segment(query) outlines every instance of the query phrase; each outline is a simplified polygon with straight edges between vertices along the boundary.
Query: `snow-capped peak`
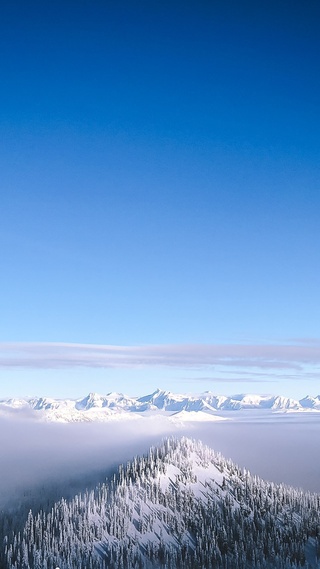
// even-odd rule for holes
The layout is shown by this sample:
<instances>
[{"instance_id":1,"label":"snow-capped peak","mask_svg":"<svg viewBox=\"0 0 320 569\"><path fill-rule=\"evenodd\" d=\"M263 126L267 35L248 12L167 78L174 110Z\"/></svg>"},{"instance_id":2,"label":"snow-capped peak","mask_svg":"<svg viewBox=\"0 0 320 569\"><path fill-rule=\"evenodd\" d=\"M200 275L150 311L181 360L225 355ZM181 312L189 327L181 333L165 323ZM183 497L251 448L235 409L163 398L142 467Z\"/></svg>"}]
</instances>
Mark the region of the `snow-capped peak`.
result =
<instances>
[{"instance_id":1,"label":"snow-capped peak","mask_svg":"<svg viewBox=\"0 0 320 569\"><path fill-rule=\"evenodd\" d=\"M173 413L185 412L194 413L210 413L214 415L225 412L233 412L243 410L263 410L271 412L320 412L320 396L313 397L308 395L299 401L295 399L278 395L237 394L232 396L216 395L207 391L202 394L195 395L185 394L177 394L167 390L158 389L142 397L132 397L116 392L110 392L105 396L92 391L84 398L75 400L67 399L63 400L44 397L35 397L27 399L4 399L0 401L0 411L7 412L9 408L15 410L25 407L30 408L45 420L70 422L77 421L102 421L123 418L140 418L146 411L148 415L160 413L169 416Z\"/></svg>"}]
</instances>

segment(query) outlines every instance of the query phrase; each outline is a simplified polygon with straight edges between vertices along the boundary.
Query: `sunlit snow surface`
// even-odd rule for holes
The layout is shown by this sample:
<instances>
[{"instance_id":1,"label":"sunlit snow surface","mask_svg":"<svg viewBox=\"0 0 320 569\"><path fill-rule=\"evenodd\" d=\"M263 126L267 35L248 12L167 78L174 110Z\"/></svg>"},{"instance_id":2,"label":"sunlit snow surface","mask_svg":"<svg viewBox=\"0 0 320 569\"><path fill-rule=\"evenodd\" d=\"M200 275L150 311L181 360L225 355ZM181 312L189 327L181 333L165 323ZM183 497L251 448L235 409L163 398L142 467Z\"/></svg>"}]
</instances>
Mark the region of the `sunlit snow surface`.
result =
<instances>
[{"instance_id":1,"label":"sunlit snow surface","mask_svg":"<svg viewBox=\"0 0 320 569\"><path fill-rule=\"evenodd\" d=\"M200 442L184 437L171 437L141 456L121 466L110 482L104 483L69 500L63 499L53 504L51 510L38 509L38 513L27 514L22 536L18 529L10 538L9 556L10 562L8 569L23 569L27 566L20 554L23 539L31 544L27 552L31 567L43 565L47 558L53 558L57 566L71 567L70 551L77 566L108 567L115 569L124 566L119 560L126 559L129 567L141 566L146 568L166 566L193 568L198 567L226 567L222 554L227 556L227 567L237 567L239 557L244 560L240 567L287 568L301 566L297 561L303 558L303 566L318 569L320 565L317 559L317 528L319 524L319 496L307 494L295 489L268 483L236 465ZM59 533L56 524L51 520L59 520ZM295 564L287 563L289 558L294 560ZM93 558L95 563L86 564ZM252 563L246 563L251 557Z\"/></svg>"},{"instance_id":2,"label":"sunlit snow surface","mask_svg":"<svg viewBox=\"0 0 320 569\"><path fill-rule=\"evenodd\" d=\"M224 419L228 416L228 412L234 413L248 411L252 412L257 411L261 412L294 414L301 413L320 413L320 396L307 396L299 401L291 398L278 395L265 395L241 394L227 397L207 392L197 395L176 394L158 389L152 393L141 397L132 397L119 393L114 392L104 395L89 393L86 397L76 400L68 399L64 400L42 397L38 397L26 399L12 399L0 400L0 416L14 414L48 422L76 423L81 422L104 422L129 420L136 420L146 416L155 416L172 417L174 422L205 422Z\"/></svg>"},{"instance_id":3,"label":"sunlit snow surface","mask_svg":"<svg viewBox=\"0 0 320 569\"><path fill-rule=\"evenodd\" d=\"M152 394L138 399L115 393L104 396L93 394L78 400L57 400L46 398L35 398L27 400L8 400L0 402L0 502L14 500L38 484L63 484L67 481L107 470L122 462L132 459L134 455L145 452L150 445L159 443L164 436L185 434L201 440L237 463L264 478L278 483L282 482L320 493L320 462L317 451L320 438L320 416L317 397L301 400L299 410L287 408L288 401L282 401L286 408L271 408L275 402L279 403L279 398L272 396L237 395L231 400L223 396L215 397L216 409L210 410L208 400L213 405L213 395L206 393L201 396L184 396L158 390Z\"/></svg>"}]
</instances>

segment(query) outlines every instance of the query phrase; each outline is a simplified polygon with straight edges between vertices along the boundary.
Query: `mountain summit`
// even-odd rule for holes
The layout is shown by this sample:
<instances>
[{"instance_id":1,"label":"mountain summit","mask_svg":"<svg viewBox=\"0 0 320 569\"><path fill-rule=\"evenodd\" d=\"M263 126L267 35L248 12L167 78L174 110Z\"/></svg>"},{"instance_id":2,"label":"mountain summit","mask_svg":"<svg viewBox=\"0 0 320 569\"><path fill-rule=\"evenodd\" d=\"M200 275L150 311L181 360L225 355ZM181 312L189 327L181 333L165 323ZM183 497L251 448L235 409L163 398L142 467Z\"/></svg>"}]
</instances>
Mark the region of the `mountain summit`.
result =
<instances>
[{"instance_id":1,"label":"mountain summit","mask_svg":"<svg viewBox=\"0 0 320 569\"><path fill-rule=\"evenodd\" d=\"M86 397L76 400L68 399L64 400L42 397L27 399L8 399L0 400L0 415L9 411L19 412L25 408L38 413L38 417L46 421L74 422L85 421L104 421L128 419L137 419L143 415L158 414L168 415L181 412L192 413L201 412L203 417L209 414L219 417L222 412L249 410L261 410L273 412L320 412L320 396L313 397L307 396L298 401L292 398L279 395L236 394L232 396L216 395L210 392L197 395L177 394L157 388L153 393L138 397L131 397L121 393L113 392L103 395L91 392Z\"/></svg>"},{"instance_id":2,"label":"mountain summit","mask_svg":"<svg viewBox=\"0 0 320 569\"><path fill-rule=\"evenodd\" d=\"M275 569L320 568L320 497L287 487L266 482L243 470L199 442L184 438L180 440L168 439L158 447L151 449L147 456L137 457L125 467L121 466L113 479L69 501L63 500L56 503L50 512L29 513L23 531L6 536L1 566L7 569L72 568L99 569L149 569L153 568L182 569Z\"/></svg>"}]
</instances>

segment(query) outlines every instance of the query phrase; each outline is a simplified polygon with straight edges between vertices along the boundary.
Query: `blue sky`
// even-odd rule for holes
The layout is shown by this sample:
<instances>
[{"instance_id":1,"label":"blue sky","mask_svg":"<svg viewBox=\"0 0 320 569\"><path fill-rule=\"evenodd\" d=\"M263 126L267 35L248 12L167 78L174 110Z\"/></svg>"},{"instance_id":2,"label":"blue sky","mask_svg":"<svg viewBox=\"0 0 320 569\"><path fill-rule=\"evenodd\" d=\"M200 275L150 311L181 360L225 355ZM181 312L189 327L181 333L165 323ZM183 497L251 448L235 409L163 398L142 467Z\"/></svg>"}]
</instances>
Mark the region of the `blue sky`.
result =
<instances>
[{"instance_id":1,"label":"blue sky","mask_svg":"<svg viewBox=\"0 0 320 569\"><path fill-rule=\"evenodd\" d=\"M137 395L158 386L184 392L209 390L228 394L241 391L278 392L295 396L320 392L319 163L320 40L318 30L320 10L317 2L139 2L63 1L53 2L6 2L1 9L0 167L1 171L0 243L1 249L0 395L36 394L78 396L86 392L120 390ZM123 346L127 353L145 346L140 361L115 362L98 358L94 346ZM162 347L161 361L154 357L154 346ZM260 346L274 348L272 355L261 353ZM287 358L288 345L298 355ZM191 351L192 362L179 357ZM210 356L203 358L203 349L210 347Z\"/></svg>"}]
</instances>

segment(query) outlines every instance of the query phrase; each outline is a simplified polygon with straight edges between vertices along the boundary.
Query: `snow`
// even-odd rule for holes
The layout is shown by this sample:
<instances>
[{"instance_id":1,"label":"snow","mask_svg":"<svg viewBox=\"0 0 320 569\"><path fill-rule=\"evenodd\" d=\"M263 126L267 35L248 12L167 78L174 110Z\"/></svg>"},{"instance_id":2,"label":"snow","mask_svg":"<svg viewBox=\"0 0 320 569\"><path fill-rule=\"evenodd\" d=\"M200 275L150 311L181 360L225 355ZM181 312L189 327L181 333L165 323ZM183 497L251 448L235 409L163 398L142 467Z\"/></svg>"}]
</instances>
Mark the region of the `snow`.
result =
<instances>
[{"instance_id":1,"label":"snow","mask_svg":"<svg viewBox=\"0 0 320 569\"><path fill-rule=\"evenodd\" d=\"M287 559L299 560L303 554L313 569L320 567L317 552L318 543L316 533L319 522L319 497L282 485L278 486L255 477L201 443L184 437L180 440L170 438L144 456L136 458L125 466L120 466L117 476L93 490L87 490L68 502L63 499L55 503L50 513L42 511L35 515L30 512L22 533L18 532L11 537L10 550L19 561L9 567L22 569L25 565L20 555L22 539L30 543L30 554L45 559L53 555L56 563L67 568L70 551L80 566L82 560L90 559L85 566L100 568L107 566L113 568L120 566L118 556L128 559L128 566L136 567L135 559L138 552L139 565L146 568L162 566L161 559L174 560L170 567L226 567L236 567L238 556L247 559L255 553L258 558L253 567L288 567ZM54 535L56 528L52 519L59 519L59 535ZM272 550L277 546L277 558L273 564ZM184 566L179 562L182 551L186 554ZM233 546L236 535L243 536L237 542L236 551ZM227 544L227 555L224 560L221 556ZM42 539L36 541L34 527ZM270 548L265 552L266 539ZM206 554L200 566L199 558ZM303 566L296 562L293 566ZM189 550L184 550L187 543Z\"/></svg>"},{"instance_id":2,"label":"snow","mask_svg":"<svg viewBox=\"0 0 320 569\"><path fill-rule=\"evenodd\" d=\"M201 411L186 411L185 410L172 414L169 420L175 423L196 422L211 422L228 420L227 418L216 415L211 414Z\"/></svg>"},{"instance_id":3,"label":"snow","mask_svg":"<svg viewBox=\"0 0 320 569\"><path fill-rule=\"evenodd\" d=\"M185 394L175 394L169 391L158 389L152 393L141 397L130 397L121 393L111 392L106 395L102 395L92 392L82 399L56 399L44 397L36 397L28 399L0 399L0 414L10 411L17 412L25 409L33 412L29 415L42 421L51 422L98 422L132 420L153 416L166 416L173 423L220 421L224 419L218 414L225 411L232 412L260 410L271 413L302 412L306 413L320 411L320 395L313 397L309 395L299 401L292 398L276 395L237 394L232 396L216 395L210 392L197 395Z\"/></svg>"}]
</instances>

